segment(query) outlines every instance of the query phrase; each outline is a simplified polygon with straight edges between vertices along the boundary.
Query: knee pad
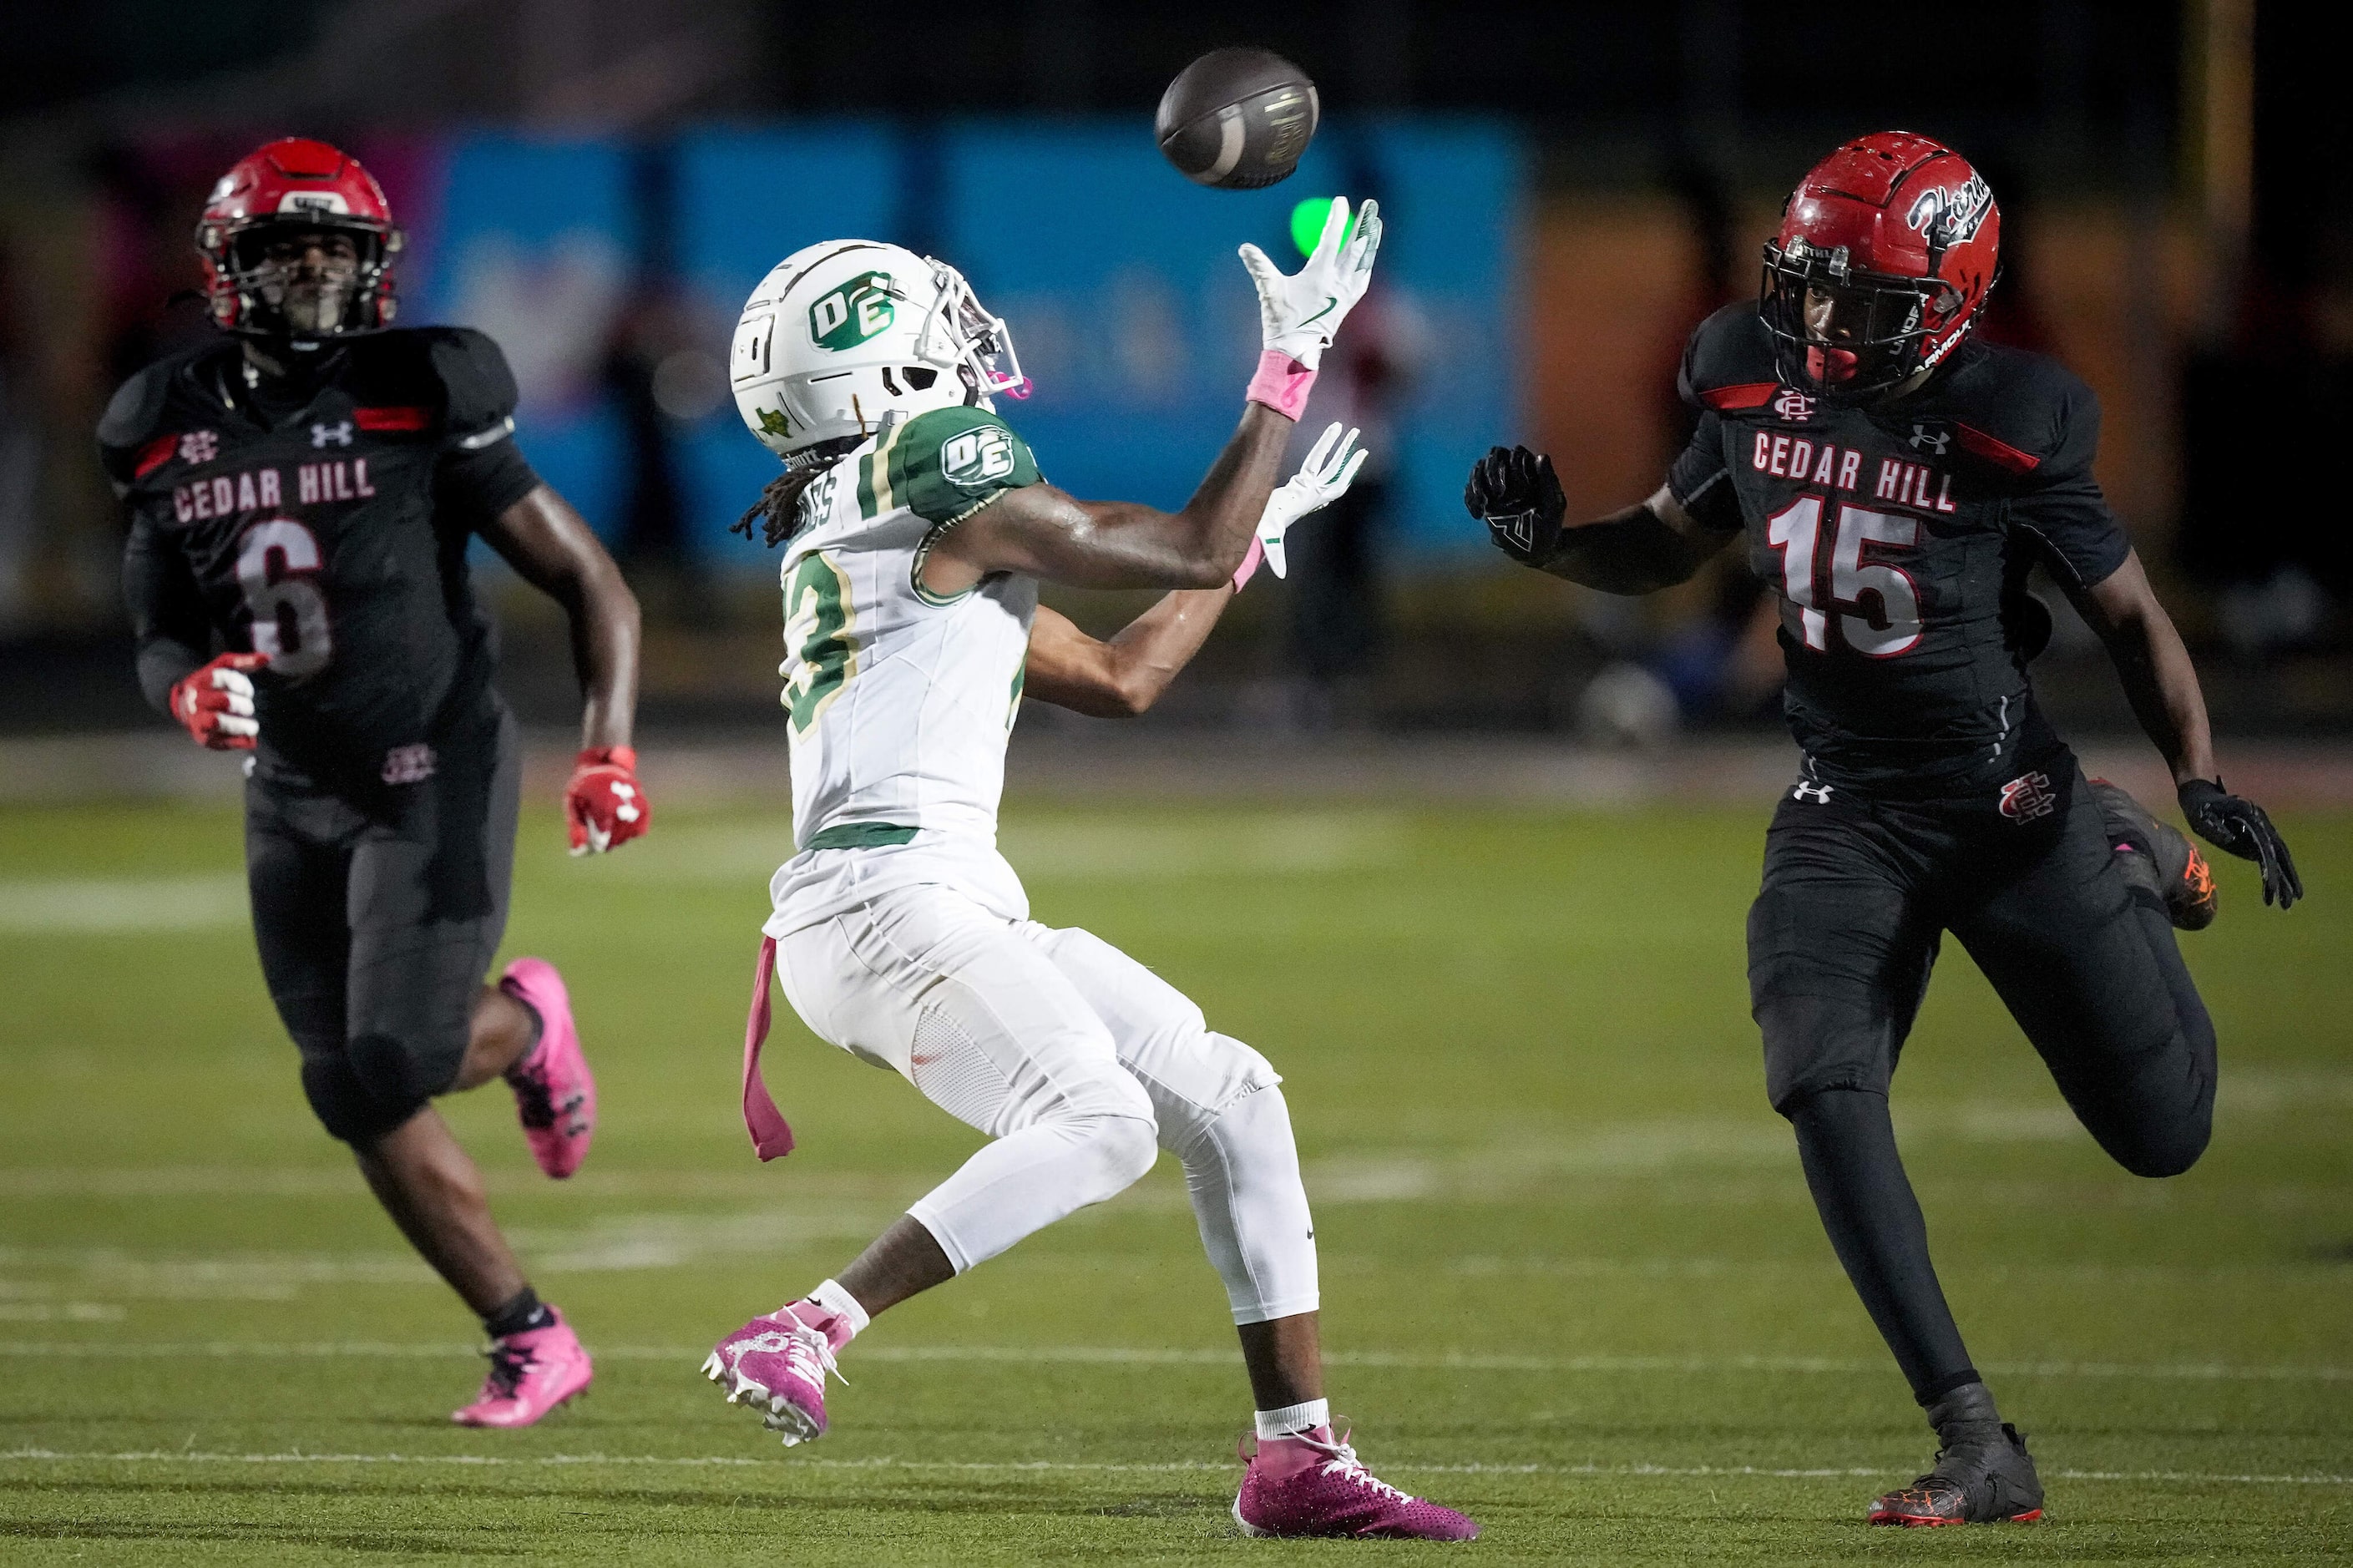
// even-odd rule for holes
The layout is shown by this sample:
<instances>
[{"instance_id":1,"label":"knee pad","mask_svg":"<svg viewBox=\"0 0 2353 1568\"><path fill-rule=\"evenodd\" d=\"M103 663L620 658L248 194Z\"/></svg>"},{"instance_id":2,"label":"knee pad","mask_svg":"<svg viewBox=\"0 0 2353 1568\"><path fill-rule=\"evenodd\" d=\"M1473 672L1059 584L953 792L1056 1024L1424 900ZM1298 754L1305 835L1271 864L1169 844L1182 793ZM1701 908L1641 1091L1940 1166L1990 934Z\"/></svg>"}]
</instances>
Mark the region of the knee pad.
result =
<instances>
[{"instance_id":1,"label":"knee pad","mask_svg":"<svg viewBox=\"0 0 2353 1568\"><path fill-rule=\"evenodd\" d=\"M345 1049L353 1072L373 1097L387 1106L401 1106L409 1113L450 1087L462 1062L464 1045L461 1037L454 1058L448 1051L421 1052L403 1039L381 1033L364 1033L353 1036Z\"/></svg>"},{"instance_id":2,"label":"knee pad","mask_svg":"<svg viewBox=\"0 0 2353 1568\"><path fill-rule=\"evenodd\" d=\"M1147 1118L1108 1116L1086 1119L1085 1146L1092 1154L1101 1180L1100 1195L1088 1197L1089 1202L1101 1202L1124 1191L1147 1174L1156 1162L1158 1151L1152 1121Z\"/></svg>"},{"instance_id":3,"label":"knee pad","mask_svg":"<svg viewBox=\"0 0 2353 1568\"><path fill-rule=\"evenodd\" d=\"M2116 1163L2135 1176L2156 1179L2186 1173L2200 1159L2211 1138L2211 1095L2179 1117L2122 1128L2094 1128L2095 1138Z\"/></svg>"},{"instance_id":4,"label":"knee pad","mask_svg":"<svg viewBox=\"0 0 2353 1568\"><path fill-rule=\"evenodd\" d=\"M411 1103L382 1100L371 1091L343 1050L305 1054L301 1065L301 1080L305 1097L321 1123L332 1137L358 1148L365 1148L408 1120L426 1101L421 1098Z\"/></svg>"}]
</instances>

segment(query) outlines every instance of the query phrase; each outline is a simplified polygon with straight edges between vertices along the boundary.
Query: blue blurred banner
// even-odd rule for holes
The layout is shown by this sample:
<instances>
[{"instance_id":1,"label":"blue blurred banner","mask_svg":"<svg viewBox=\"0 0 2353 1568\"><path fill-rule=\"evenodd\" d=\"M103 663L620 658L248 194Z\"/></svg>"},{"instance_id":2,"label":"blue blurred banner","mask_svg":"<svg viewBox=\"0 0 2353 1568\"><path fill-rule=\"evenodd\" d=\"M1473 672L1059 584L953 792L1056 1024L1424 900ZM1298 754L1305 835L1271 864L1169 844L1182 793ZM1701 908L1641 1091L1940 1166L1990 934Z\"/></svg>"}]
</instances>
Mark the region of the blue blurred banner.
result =
<instances>
[{"instance_id":1,"label":"blue blurred banner","mask_svg":"<svg viewBox=\"0 0 2353 1568\"><path fill-rule=\"evenodd\" d=\"M649 242L669 258L698 343L723 368L740 303L771 267L801 246L845 236L892 240L938 254L963 268L985 302L1010 322L1035 395L1000 409L1032 444L1050 479L1084 497L1181 505L1235 426L1260 343L1254 292L1234 250L1252 240L1288 271L1300 264L1289 218L1300 200L1339 194L1381 200L1387 228L1373 293L1344 329L1304 420L1300 446L1332 417L1362 425L1388 486L1390 535L1409 556L1425 558L1478 545L1459 505L1461 475L1487 444L1516 434L1524 351L1518 266L1527 172L1518 139L1500 122L1404 119L1326 124L1292 179L1260 192L1204 191L1174 173L1140 124L1124 121L965 122L915 129L858 121L690 133L674 145L667 182L632 182L633 153L620 143L477 136L448 147L434 268L418 283L411 318L478 325L500 340L523 389L518 426L530 458L608 537L620 521L632 475L628 444L605 374ZM725 531L778 468L725 402L671 431L687 546L706 565L759 569L766 556ZM659 216L638 212L648 191L665 193Z\"/></svg>"},{"instance_id":2,"label":"blue blurred banner","mask_svg":"<svg viewBox=\"0 0 2353 1568\"><path fill-rule=\"evenodd\" d=\"M897 134L884 125L849 125L765 132L704 133L686 139L678 149L671 241L683 283L723 377L735 321L755 284L779 261L805 246L837 237L893 238L902 218L905 161ZM678 450L686 532L694 552L710 563L758 567L767 559L765 550L728 535L727 529L780 470L776 458L749 435L730 398L684 431Z\"/></svg>"},{"instance_id":3,"label":"blue blurred banner","mask_svg":"<svg viewBox=\"0 0 2353 1568\"><path fill-rule=\"evenodd\" d=\"M410 319L474 326L491 335L504 351L522 391L516 423L522 449L538 470L608 540L617 528L630 475L627 440L602 374L608 347L638 263L641 236L628 185L628 153L620 144L600 142L536 142L499 134L460 140L448 148L437 245L438 262L417 284Z\"/></svg>"},{"instance_id":4,"label":"blue blurred banner","mask_svg":"<svg viewBox=\"0 0 2353 1568\"><path fill-rule=\"evenodd\" d=\"M1253 240L1288 271L1302 259L1289 239L1291 209L1304 197L1338 194L1381 200L1387 226L1375 294L1340 336L1378 339L1376 368L1336 355L1306 415L1303 437L1335 416L1363 425L1390 470L1393 537L1416 554L1477 544L1459 503L1462 473L1489 443L1512 436L1520 402L1516 265L1525 160L1509 131L1482 123L1400 121L1325 127L1292 179L1260 192L1208 191L1179 179L1137 127L1123 122L1077 127L965 125L947 134L942 244L989 306L1011 323L1035 395L1000 409L1026 435L1050 480L1084 497L1181 505L1233 428L1260 345L1254 293L1234 248Z\"/></svg>"}]
</instances>

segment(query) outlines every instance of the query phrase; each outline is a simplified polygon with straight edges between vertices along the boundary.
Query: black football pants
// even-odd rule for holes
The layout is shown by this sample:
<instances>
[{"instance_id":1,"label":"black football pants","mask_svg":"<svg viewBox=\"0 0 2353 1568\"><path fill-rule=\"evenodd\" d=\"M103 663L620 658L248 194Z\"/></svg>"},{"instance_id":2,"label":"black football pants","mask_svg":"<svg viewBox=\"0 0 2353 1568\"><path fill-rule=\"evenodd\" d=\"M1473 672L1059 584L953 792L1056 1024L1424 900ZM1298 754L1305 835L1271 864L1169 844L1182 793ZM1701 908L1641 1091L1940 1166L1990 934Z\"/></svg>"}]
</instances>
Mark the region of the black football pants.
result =
<instances>
[{"instance_id":1,"label":"black football pants","mask_svg":"<svg viewBox=\"0 0 2353 1568\"><path fill-rule=\"evenodd\" d=\"M364 1148L454 1083L467 1049L471 1006L505 925L519 805L519 750L513 721L502 711L438 748L434 775L360 807L332 794L253 780L248 784L247 853L254 925L265 980L285 1026L301 1051L303 1089L314 1111L332 1136Z\"/></svg>"},{"instance_id":2,"label":"black football pants","mask_svg":"<svg viewBox=\"0 0 2353 1568\"><path fill-rule=\"evenodd\" d=\"M1953 932L1982 970L2042 1057L2076 1117L2112 1157L2135 1174L2165 1177L2189 1169L2207 1146L2216 1079L2216 1037L2162 910L2131 890L2118 868L2096 805L2072 754L2063 750L2031 766L2005 813L2000 787L1949 801L1892 800L1809 782L1782 801L1768 834L1763 885L1747 924L1752 1006L1763 1035L1768 1098L1795 1126L1810 1184L1836 1250L1924 1405L1975 1377L1928 1260L1924 1223L1896 1152L1886 1100L1890 1081L1946 931Z\"/></svg>"}]
</instances>

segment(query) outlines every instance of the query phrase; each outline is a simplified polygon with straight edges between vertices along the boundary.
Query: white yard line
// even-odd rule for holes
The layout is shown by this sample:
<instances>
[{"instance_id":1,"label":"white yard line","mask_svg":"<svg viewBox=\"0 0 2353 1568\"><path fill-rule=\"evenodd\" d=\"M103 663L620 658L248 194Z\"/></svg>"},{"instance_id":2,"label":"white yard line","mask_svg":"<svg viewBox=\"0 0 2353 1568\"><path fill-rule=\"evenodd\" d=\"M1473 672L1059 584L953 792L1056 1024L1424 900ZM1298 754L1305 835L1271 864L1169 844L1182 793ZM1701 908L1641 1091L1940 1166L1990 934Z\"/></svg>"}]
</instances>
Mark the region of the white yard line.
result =
<instances>
[{"instance_id":1,"label":"white yard line","mask_svg":"<svg viewBox=\"0 0 2353 1568\"><path fill-rule=\"evenodd\" d=\"M26 1447L0 1451L0 1463L111 1464L366 1465L550 1468L591 1466L695 1468L788 1468L868 1471L896 1469L1008 1474L1044 1473L1163 1474L1234 1472L1232 1461L1097 1462L1051 1460L966 1461L877 1458L841 1460L809 1457L548 1455L544 1456L437 1455L166 1450L80 1452ZM1392 1462L1384 1467L1398 1473L1683 1479L1736 1477L1775 1479L1866 1479L1886 1475L1887 1467L1796 1468L1735 1466L1480 1464L1420 1464ZM2353 1486L2353 1475L2325 1473L2236 1473L2164 1470L2130 1471L2060 1469L2047 1472L2055 1479L2085 1481L2244 1485Z\"/></svg>"},{"instance_id":2,"label":"white yard line","mask_svg":"<svg viewBox=\"0 0 2353 1568\"><path fill-rule=\"evenodd\" d=\"M1339 1351L1325 1353L1326 1363L1341 1366L1471 1372L1586 1373L1666 1373L1868 1374L1886 1370L1879 1360L1789 1356L1694 1357L1615 1354L1546 1357L1451 1352ZM134 1360L168 1359L457 1359L479 1356L478 1347L450 1342L128 1342L95 1339L84 1342L0 1341L0 1358ZM1233 1351L1081 1346L1042 1347L975 1345L878 1346L860 1350L854 1360L873 1363L1227 1366L1236 1359ZM2206 1363L2148 1363L2041 1361L1980 1363L1988 1373L2006 1376L2199 1382L2353 1382L2353 1366L2252 1366ZM608 1361L696 1363L708 1353L706 1346L591 1345L592 1355Z\"/></svg>"}]
</instances>

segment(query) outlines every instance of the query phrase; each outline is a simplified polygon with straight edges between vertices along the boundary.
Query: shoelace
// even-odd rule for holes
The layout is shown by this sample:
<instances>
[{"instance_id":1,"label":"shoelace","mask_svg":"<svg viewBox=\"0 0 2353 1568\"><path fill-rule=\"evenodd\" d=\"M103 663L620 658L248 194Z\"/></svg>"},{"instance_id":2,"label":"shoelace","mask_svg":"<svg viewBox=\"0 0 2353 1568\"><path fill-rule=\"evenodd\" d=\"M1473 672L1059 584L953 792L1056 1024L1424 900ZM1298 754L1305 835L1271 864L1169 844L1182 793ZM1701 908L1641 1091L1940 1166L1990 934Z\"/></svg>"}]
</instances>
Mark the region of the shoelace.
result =
<instances>
[{"instance_id":1,"label":"shoelace","mask_svg":"<svg viewBox=\"0 0 2353 1568\"><path fill-rule=\"evenodd\" d=\"M788 1371L818 1384L821 1389L828 1373L847 1386L848 1379L839 1371L836 1355L828 1338L823 1332L790 1319L779 1320L789 1326L761 1332L737 1348L733 1361L739 1371L744 1355L755 1352L785 1354Z\"/></svg>"},{"instance_id":2,"label":"shoelace","mask_svg":"<svg viewBox=\"0 0 2353 1568\"><path fill-rule=\"evenodd\" d=\"M1336 1443L1327 1446L1302 1434L1302 1440L1328 1457L1322 1467L1324 1474L1335 1479L1347 1481L1370 1490L1379 1497L1403 1503L1414 1500L1410 1496L1369 1473L1345 1436Z\"/></svg>"},{"instance_id":3,"label":"shoelace","mask_svg":"<svg viewBox=\"0 0 2353 1568\"><path fill-rule=\"evenodd\" d=\"M491 1363L486 1380L491 1389L502 1398L513 1398L522 1379L533 1365L534 1358L529 1350L510 1345L502 1342L494 1342L485 1353Z\"/></svg>"}]
</instances>

